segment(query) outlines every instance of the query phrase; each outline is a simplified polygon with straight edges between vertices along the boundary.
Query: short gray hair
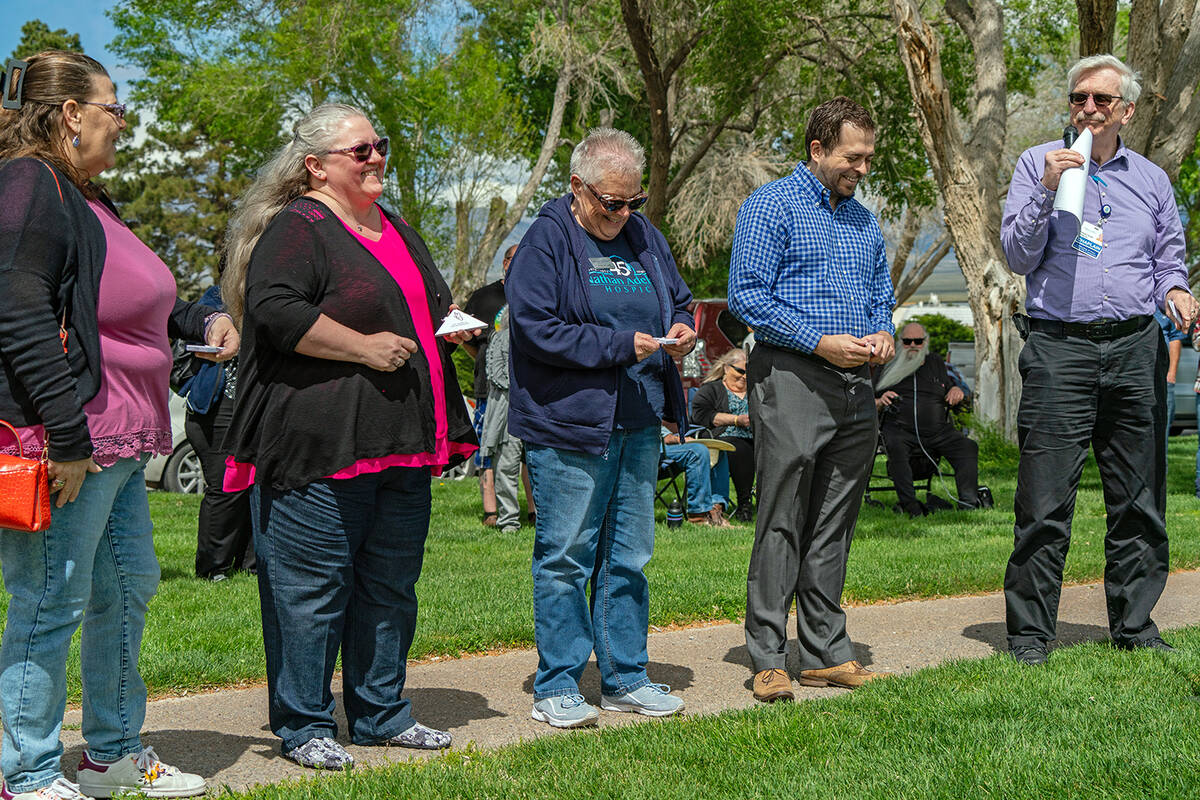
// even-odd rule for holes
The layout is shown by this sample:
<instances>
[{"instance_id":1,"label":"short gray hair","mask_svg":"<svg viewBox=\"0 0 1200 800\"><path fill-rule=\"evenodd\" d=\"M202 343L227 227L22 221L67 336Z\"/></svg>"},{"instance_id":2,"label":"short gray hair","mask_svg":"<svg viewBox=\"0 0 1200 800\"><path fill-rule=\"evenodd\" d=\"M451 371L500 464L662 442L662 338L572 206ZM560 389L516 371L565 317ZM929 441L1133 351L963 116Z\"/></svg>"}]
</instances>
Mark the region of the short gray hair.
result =
<instances>
[{"instance_id":1,"label":"short gray hair","mask_svg":"<svg viewBox=\"0 0 1200 800\"><path fill-rule=\"evenodd\" d=\"M1115 70L1120 76L1120 93L1123 100L1128 104L1136 103L1141 93L1140 77L1138 73L1128 66L1121 60L1110 54L1099 54L1082 58L1071 67L1067 75L1068 85L1068 91L1072 92L1080 79L1084 74L1100 69L1107 68Z\"/></svg>"},{"instance_id":2,"label":"short gray hair","mask_svg":"<svg viewBox=\"0 0 1200 800\"><path fill-rule=\"evenodd\" d=\"M570 171L587 183L597 183L607 174L637 174L640 179L644 172L645 156L643 147L627 132L608 127L590 129L587 135L573 150L570 160Z\"/></svg>"}]
</instances>

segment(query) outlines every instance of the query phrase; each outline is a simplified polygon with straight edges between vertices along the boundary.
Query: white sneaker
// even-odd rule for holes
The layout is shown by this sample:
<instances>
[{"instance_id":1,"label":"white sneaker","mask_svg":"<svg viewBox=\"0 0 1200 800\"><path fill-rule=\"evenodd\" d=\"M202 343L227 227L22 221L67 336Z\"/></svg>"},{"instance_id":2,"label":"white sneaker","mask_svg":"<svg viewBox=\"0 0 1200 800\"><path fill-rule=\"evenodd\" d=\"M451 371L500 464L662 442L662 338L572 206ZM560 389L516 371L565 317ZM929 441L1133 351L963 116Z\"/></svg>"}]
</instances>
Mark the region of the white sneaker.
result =
<instances>
[{"instance_id":1,"label":"white sneaker","mask_svg":"<svg viewBox=\"0 0 1200 800\"><path fill-rule=\"evenodd\" d=\"M84 751L77 773L80 790L86 795L97 798L108 798L125 791L132 791L153 798L168 798L189 797L203 794L207 787L205 780L197 775L182 772L176 768L160 762L152 747L145 747L141 752L127 755L115 762L108 764L97 763Z\"/></svg>"},{"instance_id":2,"label":"white sneaker","mask_svg":"<svg viewBox=\"0 0 1200 800\"><path fill-rule=\"evenodd\" d=\"M0 788L0 799L5 800L92 800L80 792L78 785L70 782L61 776L49 785L36 790L12 794L6 785Z\"/></svg>"}]
</instances>

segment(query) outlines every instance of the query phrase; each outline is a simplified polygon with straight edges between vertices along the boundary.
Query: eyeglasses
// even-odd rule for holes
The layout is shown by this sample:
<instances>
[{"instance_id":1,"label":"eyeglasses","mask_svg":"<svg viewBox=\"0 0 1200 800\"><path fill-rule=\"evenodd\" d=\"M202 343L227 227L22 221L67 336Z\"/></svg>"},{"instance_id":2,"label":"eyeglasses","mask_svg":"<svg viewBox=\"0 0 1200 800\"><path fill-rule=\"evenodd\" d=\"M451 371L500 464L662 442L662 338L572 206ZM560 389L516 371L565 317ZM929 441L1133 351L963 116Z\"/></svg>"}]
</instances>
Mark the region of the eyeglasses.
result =
<instances>
[{"instance_id":1,"label":"eyeglasses","mask_svg":"<svg viewBox=\"0 0 1200 800\"><path fill-rule=\"evenodd\" d=\"M610 195L598 193L594 187L584 181L585 185L605 210L610 213L616 212L628 205L630 212L635 211L644 206L648 199L647 195L643 192L631 199L619 199Z\"/></svg>"},{"instance_id":2,"label":"eyeglasses","mask_svg":"<svg viewBox=\"0 0 1200 800\"><path fill-rule=\"evenodd\" d=\"M1094 103L1097 108L1107 108L1116 100L1123 100L1122 96L1103 93L1072 92L1068 94L1068 99L1071 104L1077 106L1081 106L1086 104L1088 98L1091 97Z\"/></svg>"},{"instance_id":3,"label":"eyeglasses","mask_svg":"<svg viewBox=\"0 0 1200 800\"><path fill-rule=\"evenodd\" d=\"M325 152L328 154L338 153L352 155L358 163L365 163L370 159L372 149L379 153L380 156L386 158L389 147L389 141L388 137L383 137L371 143L366 142L350 147L336 149L332 149Z\"/></svg>"},{"instance_id":4,"label":"eyeglasses","mask_svg":"<svg viewBox=\"0 0 1200 800\"><path fill-rule=\"evenodd\" d=\"M905 345L922 345L925 341L925 337L916 337L910 338L906 337L902 337L902 343Z\"/></svg>"},{"instance_id":5,"label":"eyeglasses","mask_svg":"<svg viewBox=\"0 0 1200 800\"><path fill-rule=\"evenodd\" d=\"M737 374L742 376L746 375L746 369L730 364L729 367L732 370Z\"/></svg>"},{"instance_id":6,"label":"eyeglasses","mask_svg":"<svg viewBox=\"0 0 1200 800\"><path fill-rule=\"evenodd\" d=\"M126 114L127 108L126 104L117 103L103 103L88 101L79 101L83 104L98 106L104 109L113 115L117 120L124 120Z\"/></svg>"}]
</instances>

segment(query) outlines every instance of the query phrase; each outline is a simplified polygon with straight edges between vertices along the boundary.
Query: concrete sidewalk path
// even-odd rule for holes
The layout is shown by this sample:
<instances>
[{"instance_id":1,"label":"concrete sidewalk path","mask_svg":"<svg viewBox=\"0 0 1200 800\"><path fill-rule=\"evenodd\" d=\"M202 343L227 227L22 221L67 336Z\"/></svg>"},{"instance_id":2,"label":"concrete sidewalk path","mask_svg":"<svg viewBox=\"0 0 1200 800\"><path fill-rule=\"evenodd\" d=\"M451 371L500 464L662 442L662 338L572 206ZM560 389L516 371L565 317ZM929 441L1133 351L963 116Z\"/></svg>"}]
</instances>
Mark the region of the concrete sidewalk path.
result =
<instances>
[{"instance_id":1,"label":"concrete sidewalk path","mask_svg":"<svg viewBox=\"0 0 1200 800\"><path fill-rule=\"evenodd\" d=\"M170 763L207 777L211 787L239 788L317 774L284 759L267 724L266 688L257 687L158 700L149 704L143 739ZM406 693L412 700L416 717L427 725L452 731L457 749L471 742L485 750L544 735L574 735L531 720L533 676L538 658L533 650L410 665ZM1004 604L1002 593L848 608L848 625L858 660L877 669L905 673L953 659L985 657L1005 647ZM649 639L650 679L670 685L685 701L687 714L705 714L754 705L750 692L751 671L741 624L725 624L652 634ZM1058 646L1108 638L1103 588L1094 584L1065 588L1060 613ZM1172 574L1154 617L1163 630L1200 622L1200 572ZM423 757L421 752L404 749L348 746L360 765ZM82 747L79 710L67 712L63 763L70 778ZM599 676L593 662L585 673L582 690L590 702L599 704ZM634 715L602 712L600 727L651 721ZM798 700L829 696L845 690L796 688ZM339 684L335 683L342 743L346 743ZM795 672L794 641L789 667Z\"/></svg>"}]
</instances>

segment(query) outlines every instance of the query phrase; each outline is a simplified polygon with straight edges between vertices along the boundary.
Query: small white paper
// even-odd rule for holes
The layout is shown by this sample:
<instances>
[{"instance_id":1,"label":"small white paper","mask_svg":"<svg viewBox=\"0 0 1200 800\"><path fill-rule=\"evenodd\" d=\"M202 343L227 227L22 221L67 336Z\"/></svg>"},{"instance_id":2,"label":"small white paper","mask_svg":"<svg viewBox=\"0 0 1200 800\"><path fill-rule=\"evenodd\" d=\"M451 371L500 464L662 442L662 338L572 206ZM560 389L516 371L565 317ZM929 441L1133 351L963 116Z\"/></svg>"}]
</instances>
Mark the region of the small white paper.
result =
<instances>
[{"instance_id":1,"label":"small white paper","mask_svg":"<svg viewBox=\"0 0 1200 800\"><path fill-rule=\"evenodd\" d=\"M668 337L655 337L654 341L661 344L677 344L679 340L678 338Z\"/></svg>"},{"instance_id":2,"label":"small white paper","mask_svg":"<svg viewBox=\"0 0 1200 800\"><path fill-rule=\"evenodd\" d=\"M487 327L486 323L456 308L448 314L434 335L441 336L467 330L474 330Z\"/></svg>"},{"instance_id":3,"label":"small white paper","mask_svg":"<svg viewBox=\"0 0 1200 800\"><path fill-rule=\"evenodd\" d=\"M224 349L220 346L215 346L195 344L187 344L185 349L189 352L213 354L219 353Z\"/></svg>"},{"instance_id":4,"label":"small white paper","mask_svg":"<svg viewBox=\"0 0 1200 800\"><path fill-rule=\"evenodd\" d=\"M1077 225L1082 225L1085 193L1088 179L1088 163L1091 157L1093 135L1090 129L1085 127L1070 149L1081 154L1084 160L1084 165L1067 170L1061 175L1053 206L1055 210L1066 210L1077 219Z\"/></svg>"}]
</instances>

